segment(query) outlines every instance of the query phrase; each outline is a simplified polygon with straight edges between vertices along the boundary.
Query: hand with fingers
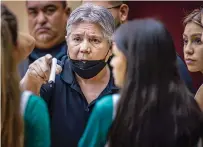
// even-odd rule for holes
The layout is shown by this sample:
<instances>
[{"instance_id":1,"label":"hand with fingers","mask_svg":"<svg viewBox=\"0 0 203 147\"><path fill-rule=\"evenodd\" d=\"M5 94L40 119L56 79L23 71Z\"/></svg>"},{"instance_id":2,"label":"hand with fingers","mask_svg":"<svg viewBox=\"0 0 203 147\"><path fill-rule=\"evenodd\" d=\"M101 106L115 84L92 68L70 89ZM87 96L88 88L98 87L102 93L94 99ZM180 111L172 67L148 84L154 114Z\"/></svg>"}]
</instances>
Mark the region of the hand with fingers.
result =
<instances>
[{"instance_id":1,"label":"hand with fingers","mask_svg":"<svg viewBox=\"0 0 203 147\"><path fill-rule=\"evenodd\" d=\"M21 81L20 84L22 90L29 90L38 95L39 95L40 89L42 85L42 84L46 84L48 81L50 74L51 71L52 57L50 54L48 54L44 56L36 60L36 61L29 65L29 67L25 75ZM61 66L57 65L56 68L56 74L59 74L62 70Z\"/></svg>"}]
</instances>

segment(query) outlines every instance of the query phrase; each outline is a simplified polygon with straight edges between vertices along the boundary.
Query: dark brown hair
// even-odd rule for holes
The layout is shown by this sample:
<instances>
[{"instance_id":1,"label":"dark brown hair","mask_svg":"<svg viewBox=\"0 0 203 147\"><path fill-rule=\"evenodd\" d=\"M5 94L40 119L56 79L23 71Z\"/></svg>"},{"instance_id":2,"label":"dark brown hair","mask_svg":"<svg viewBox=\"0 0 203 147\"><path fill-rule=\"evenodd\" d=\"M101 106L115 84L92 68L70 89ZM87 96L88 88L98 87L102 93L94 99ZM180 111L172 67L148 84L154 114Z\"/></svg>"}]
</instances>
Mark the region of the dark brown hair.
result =
<instances>
[{"instance_id":1,"label":"dark brown hair","mask_svg":"<svg viewBox=\"0 0 203 147\"><path fill-rule=\"evenodd\" d=\"M5 147L22 147L23 145L23 119L20 113L20 96L19 81L19 77L16 70L17 66L15 59L12 55L14 47L17 42L17 21L15 15L11 12L8 9L5 5L1 5L1 44L1 54L2 52L1 59L1 106L2 110L1 115L1 145Z\"/></svg>"},{"instance_id":2,"label":"dark brown hair","mask_svg":"<svg viewBox=\"0 0 203 147\"><path fill-rule=\"evenodd\" d=\"M123 52L127 59L127 66L125 82L121 93L119 102L116 109L117 109L115 118L109 131L108 138L110 147L191 147L195 146L202 132L201 128L202 118L202 113L193 97L190 93L187 88L181 80L176 64L177 60L176 52L172 37L164 25L159 21L152 19L137 19L124 24L119 27L114 34L113 39L120 51Z\"/></svg>"}]
</instances>

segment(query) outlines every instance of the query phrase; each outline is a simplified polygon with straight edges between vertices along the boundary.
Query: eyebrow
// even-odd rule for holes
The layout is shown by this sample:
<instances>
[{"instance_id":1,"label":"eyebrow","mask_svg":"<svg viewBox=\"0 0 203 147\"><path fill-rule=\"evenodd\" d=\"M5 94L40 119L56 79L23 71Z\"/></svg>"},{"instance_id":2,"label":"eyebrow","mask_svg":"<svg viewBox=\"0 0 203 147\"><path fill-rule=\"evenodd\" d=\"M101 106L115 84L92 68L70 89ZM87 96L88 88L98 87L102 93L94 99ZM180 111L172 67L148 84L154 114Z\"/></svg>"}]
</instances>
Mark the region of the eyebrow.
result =
<instances>
[{"instance_id":1,"label":"eyebrow","mask_svg":"<svg viewBox=\"0 0 203 147\"><path fill-rule=\"evenodd\" d=\"M123 4L119 4L114 6L108 7L105 8L107 9L119 8L119 7Z\"/></svg>"},{"instance_id":2,"label":"eyebrow","mask_svg":"<svg viewBox=\"0 0 203 147\"><path fill-rule=\"evenodd\" d=\"M194 33L190 36L201 36L203 34L201 33ZM185 35L184 33L183 36L187 37L186 33Z\"/></svg>"},{"instance_id":3,"label":"eyebrow","mask_svg":"<svg viewBox=\"0 0 203 147\"><path fill-rule=\"evenodd\" d=\"M28 7L28 10L36 10L38 8L36 7Z\"/></svg>"},{"instance_id":4,"label":"eyebrow","mask_svg":"<svg viewBox=\"0 0 203 147\"><path fill-rule=\"evenodd\" d=\"M42 9L47 9L48 7L52 7L57 8L57 6L53 4L48 4L44 6L43 5ZM36 6L28 6L28 10L35 10L39 8ZM40 9L41 9L41 8L40 7Z\"/></svg>"},{"instance_id":5,"label":"eyebrow","mask_svg":"<svg viewBox=\"0 0 203 147\"><path fill-rule=\"evenodd\" d=\"M57 8L57 6L52 4L49 4L45 6L44 5L43 9L47 9L48 7L52 7Z\"/></svg>"},{"instance_id":6,"label":"eyebrow","mask_svg":"<svg viewBox=\"0 0 203 147\"><path fill-rule=\"evenodd\" d=\"M101 35L97 35L93 34L91 36L91 34L86 36L91 37L103 38L103 36ZM72 33L73 36L84 36L84 33L80 34L81 33Z\"/></svg>"}]
</instances>

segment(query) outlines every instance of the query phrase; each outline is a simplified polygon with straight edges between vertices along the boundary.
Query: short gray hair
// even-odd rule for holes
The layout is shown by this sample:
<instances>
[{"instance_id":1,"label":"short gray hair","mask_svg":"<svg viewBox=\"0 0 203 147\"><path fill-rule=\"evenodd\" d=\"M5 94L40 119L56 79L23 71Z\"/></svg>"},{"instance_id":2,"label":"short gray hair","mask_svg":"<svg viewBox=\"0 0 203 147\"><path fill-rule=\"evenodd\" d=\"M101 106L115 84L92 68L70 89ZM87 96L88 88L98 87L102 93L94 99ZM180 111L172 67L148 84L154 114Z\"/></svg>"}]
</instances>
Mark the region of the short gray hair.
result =
<instances>
[{"instance_id":1,"label":"short gray hair","mask_svg":"<svg viewBox=\"0 0 203 147\"><path fill-rule=\"evenodd\" d=\"M67 28L66 26L67 33L67 37L69 37L71 33L71 28L73 24L81 22L87 22L99 24L103 30L103 32L102 32L105 38L106 37L111 43L111 37L115 29L115 26L114 19L110 12L105 8L101 6L99 6L89 3L85 3L76 9L71 13L69 18L67 22Z\"/></svg>"}]
</instances>

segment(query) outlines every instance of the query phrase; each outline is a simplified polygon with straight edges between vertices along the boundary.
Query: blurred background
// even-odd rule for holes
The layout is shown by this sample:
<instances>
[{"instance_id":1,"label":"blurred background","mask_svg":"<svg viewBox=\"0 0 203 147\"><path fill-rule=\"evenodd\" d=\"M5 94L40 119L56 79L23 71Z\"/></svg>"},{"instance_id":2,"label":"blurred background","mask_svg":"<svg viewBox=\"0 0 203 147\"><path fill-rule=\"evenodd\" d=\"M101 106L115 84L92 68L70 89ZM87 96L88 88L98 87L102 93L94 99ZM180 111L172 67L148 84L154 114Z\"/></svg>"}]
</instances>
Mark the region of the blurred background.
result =
<instances>
[{"instance_id":1,"label":"blurred background","mask_svg":"<svg viewBox=\"0 0 203 147\"><path fill-rule=\"evenodd\" d=\"M129 19L150 17L154 17L162 21L166 26L172 35L175 43L176 49L178 53L181 57L183 60L183 44L182 37L183 27L182 22L184 18L184 16L196 8L200 8L203 4L202 1L167 1L155 1L157 2L149 1L128 1L127 3L129 6L130 10L129 15ZM25 1L7 1L3 0L2 2L6 4L17 16L19 24L19 30L23 32L28 32L27 19L27 15L25 7ZM197 89L203 81L203 76L199 73L190 73L192 77L194 86ZM69 8L70 6L72 10L73 10L77 7L83 2L81 0L79 1L68 1Z\"/></svg>"}]
</instances>

